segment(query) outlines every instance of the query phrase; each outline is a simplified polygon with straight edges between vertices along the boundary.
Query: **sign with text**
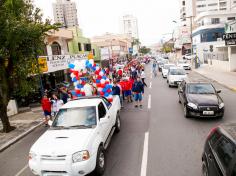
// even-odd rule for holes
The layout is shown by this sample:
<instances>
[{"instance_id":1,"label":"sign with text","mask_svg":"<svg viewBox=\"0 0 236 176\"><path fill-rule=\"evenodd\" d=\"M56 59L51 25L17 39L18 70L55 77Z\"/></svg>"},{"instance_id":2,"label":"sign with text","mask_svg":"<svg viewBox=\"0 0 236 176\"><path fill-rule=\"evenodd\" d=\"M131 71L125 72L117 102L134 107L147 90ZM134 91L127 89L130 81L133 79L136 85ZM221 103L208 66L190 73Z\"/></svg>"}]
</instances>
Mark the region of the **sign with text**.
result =
<instances>
[{"instance_id":1,"label":"sign with text","mask_svg":"<svg viewBox=\"0 0 236 176\"><path fill-rule=\"evenodd\" d=\"M227 33L223 35L222 38L224 41L225 39L225 45L227 46L232 45L236 45L236 33Z\"/></svg>"},{"instance_id":2,"label":"sign with text","mask_svg":"<svg viewBox=\"0 0 236 176\"><path fill-rule=\"evenodd\" d=\"M76 55L62 55L44 56L40 56L38 59L40 70L44 73L48 73L57 71L62 70L68 69L68 65L69 63L73 63L76 60L80 60L87 59L87 54L80 54Z\"/></svg>"}]
</instances>

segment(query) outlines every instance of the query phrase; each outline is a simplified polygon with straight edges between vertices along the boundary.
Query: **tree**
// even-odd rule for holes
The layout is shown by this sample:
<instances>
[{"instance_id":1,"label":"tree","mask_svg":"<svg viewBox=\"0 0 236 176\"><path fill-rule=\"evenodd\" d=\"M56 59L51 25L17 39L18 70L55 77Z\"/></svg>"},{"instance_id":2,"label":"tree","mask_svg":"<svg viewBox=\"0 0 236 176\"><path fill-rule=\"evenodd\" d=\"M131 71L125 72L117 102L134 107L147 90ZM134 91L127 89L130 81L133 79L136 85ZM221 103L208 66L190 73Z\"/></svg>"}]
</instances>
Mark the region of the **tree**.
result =
<instances>
[{"instance_id":1,"label":"tree","mask_svg":"<svg viewBox=\"0 0 236 176\"><path fill-rule=\"evenodd\" d=\"M162 48L162 52L169 53L169 52L173 52L174 47L174 43L171 43L168 42L164 43Z\"/></svg>"},{"instance_id":2,"label":"tree","mask_svg":"<svg viewBox=\"0 0 236 176\"><path fill-rule=\"evenodd\" d=\"M133 39L132 43L132 47L136 45L137 46L138 46L142 43L138 40L140 39Z\"/></svg>"},{"instance_id":3,"label":"tree","mask_svg":"<svg viewBox=\"0 0 236 176\"><path fill-rule=\"evenodd\" d=\"M150 53L151 49L146 47L147 46L144 46L140 48L139 51L139 52L143 54L147 54Z\"/></svg>"},{"instance_id":4,"label":"tree","mask_svg":"<svg viewBox=\"0 0 236 176\"><path fill-rule=\"evenodd\" d=\"M35 77L29 75L40 73L37 65L37 57L43 49L44 45L44 40L46 36L46 32L52 29L57 29L59 24L52 25L48 19L44 23L42 19L42 14L40 9L34 7L31 2L27 3L23 0L1 0L0 5L0 51L0 112L0 116L3 126L3 132L9 132L15 128L10 125L7 113L7 106L10 99L14 94L15 90L19 90L18 93L22 95L28 95L33 89Z\"/></svg>"}]
</instances>

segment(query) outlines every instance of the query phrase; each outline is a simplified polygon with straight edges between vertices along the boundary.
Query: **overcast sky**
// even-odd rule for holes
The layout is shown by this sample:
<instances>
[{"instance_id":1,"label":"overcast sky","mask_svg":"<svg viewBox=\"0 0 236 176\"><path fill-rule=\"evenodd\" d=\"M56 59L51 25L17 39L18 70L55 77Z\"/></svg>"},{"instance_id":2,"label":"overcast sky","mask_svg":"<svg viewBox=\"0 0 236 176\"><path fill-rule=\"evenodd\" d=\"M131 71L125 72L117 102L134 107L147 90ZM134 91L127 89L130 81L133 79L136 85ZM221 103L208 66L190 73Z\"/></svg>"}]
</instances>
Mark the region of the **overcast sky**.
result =
<instances>
[{"instance_id":1,"label":"overcast sky","mask_svg":"<svg viewBox=\"0 0 236 176\"><path fill-rule=\"evenodd\" d=\"M107 32L114 33L120 33L120 21L122 16L126 14L132 14L138 18L139 36L142 43L148 45L158 42L163 36L167 38L168 36L162 34L171 33L176 25L171 21L178 20L179 16L179 0L71 0L77 3L79 25L82 29L85 36L90 37L103 34ZM44 16L53 19L53 15L52 4L55 0L34 0L37 6L43 10Z\"/></svg>"}]
</instances>

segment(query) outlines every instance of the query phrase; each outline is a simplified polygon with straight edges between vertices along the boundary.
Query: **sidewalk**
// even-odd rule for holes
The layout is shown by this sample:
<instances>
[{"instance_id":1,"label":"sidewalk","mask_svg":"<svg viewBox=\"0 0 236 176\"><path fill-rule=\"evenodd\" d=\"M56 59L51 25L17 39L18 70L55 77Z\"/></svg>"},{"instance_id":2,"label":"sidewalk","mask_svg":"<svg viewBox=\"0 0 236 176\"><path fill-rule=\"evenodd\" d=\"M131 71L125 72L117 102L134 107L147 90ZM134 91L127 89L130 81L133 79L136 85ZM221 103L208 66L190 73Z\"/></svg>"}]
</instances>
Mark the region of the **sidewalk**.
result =
<instances>
[{"instance_id":1,"label":"sidewalk","mask_svg":"<svg viewBox=\"0 0 236 176\"><path fill-rule=\"evenodd\" d=\"M208 78L217 82L230 89L234 91L236 91L236 72L227 72L216 70L206 65L201 65L201 67L197 69L192 69L196 72Z\"/></svg>"},{"instance_id":2,"label":"sidewalk","mask_svg":"<svg viewBox=\"0 0 236 176\"><path fill-rule=\"evenodd\" d=\"M30 111L22 113L16 114L18 115L10 116L9 118L11 125L16 127L17 128L13 131L9 133L0 133L0 152L4 150L8 147L16 142L25 136L36 128L41 125L43 121L42 120L43 114L41 108L42 107L34 107L36 108L31 108ZM2 123L0 123L0 131L2 128Z\"/></svg>"}]
</instances>

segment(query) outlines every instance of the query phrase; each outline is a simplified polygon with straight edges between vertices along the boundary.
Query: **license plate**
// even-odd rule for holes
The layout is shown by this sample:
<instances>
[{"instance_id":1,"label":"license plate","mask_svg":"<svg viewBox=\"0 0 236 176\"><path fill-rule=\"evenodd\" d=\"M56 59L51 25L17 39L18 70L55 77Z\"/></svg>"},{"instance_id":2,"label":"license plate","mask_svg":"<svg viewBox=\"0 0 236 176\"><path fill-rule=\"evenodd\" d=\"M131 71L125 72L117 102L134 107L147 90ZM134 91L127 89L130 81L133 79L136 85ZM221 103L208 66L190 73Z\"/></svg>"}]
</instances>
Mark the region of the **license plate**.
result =
<instances>
[{"instance_id":1,"label":"license plate","mask_svg":"<svg viewBox=\"0 0 236 176\"><path fill-rule=\"evenodd\" d=\"M214 115L214 111L203 111L203 115Z\"/></svg>"},{"instance_id":2,"label":"license plate","mask_svg":"<svg viewBox=\"0 0 236 176\"><path fill-rule=\"evenodd\" d=\"M64 174L56 173L47 173L43 174L43 176L66 176Z\"/></svg>"}]
</instances>

